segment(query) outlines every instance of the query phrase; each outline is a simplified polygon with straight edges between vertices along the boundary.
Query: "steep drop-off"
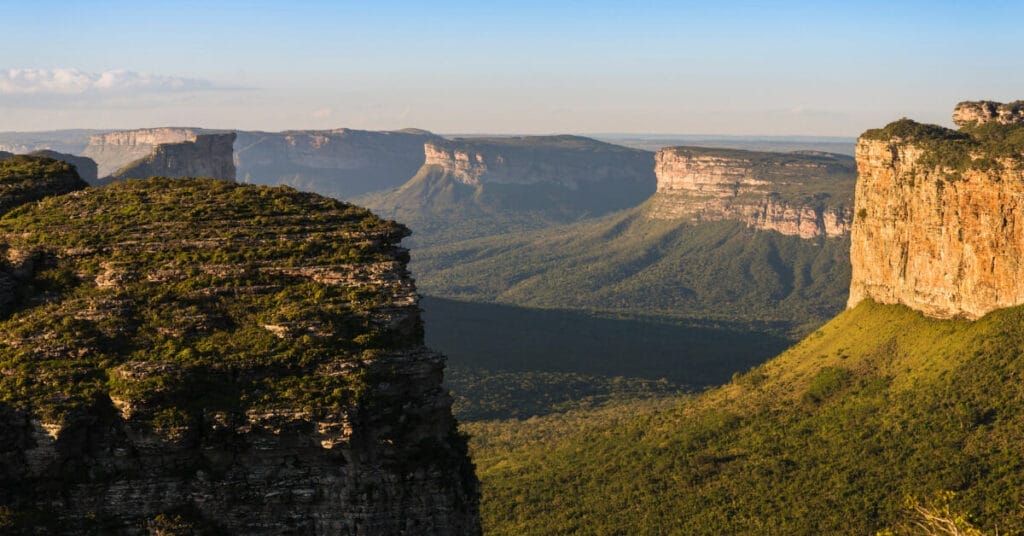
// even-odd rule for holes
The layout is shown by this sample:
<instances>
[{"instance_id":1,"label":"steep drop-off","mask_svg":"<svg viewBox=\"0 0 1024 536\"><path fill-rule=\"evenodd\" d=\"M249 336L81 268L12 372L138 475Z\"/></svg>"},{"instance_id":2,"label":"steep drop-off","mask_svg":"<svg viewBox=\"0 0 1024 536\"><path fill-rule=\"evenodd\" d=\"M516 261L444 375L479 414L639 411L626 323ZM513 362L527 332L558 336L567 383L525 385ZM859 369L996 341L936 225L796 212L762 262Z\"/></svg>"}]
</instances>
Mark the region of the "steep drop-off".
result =
<instances>
[{"instance_id":1,"label":"steep drop-off","mask_svg":"<svg viewBox=\"0 0 1024 536\"><path fill-rule=\"evenodd\" d=\"M19 206L53 196L65 194L87 187L86 183L77 174L74 167L64 162L41 156L15 155L4 155L0 152L0 216Z\"/></svg>"},{"instance_id":2,"label":"steep drop-off","mask_svg":"<svg viewBox=\"0 0 1024 536\"><path fill-rule=\"evenodd\" d=\"M93 185L98 180L98 168L96 162L89 158L45 149L43 150L37 150L28 154L31 156L40 156L60 161L74 166L77 173L81 179Z\"/></svg>"},{"instance_id":3,"label":"steep drop-off","mask_svg":"<svg viewBox=\"0 0 1024 536\"><path fill-rule=\"evenodd\" d=\"M535 229L573 221L635 206L653 193L655 186L651 153L573 136L539 136L535 137L473 138L428 142L424 147L425 161L416 176L396 190L361 198L359 202L386 216L406 223L413 229L415 242L420 245L445 243L483 236Z\"/></svg>"},{"instance_id":4,"label":"steep drop-off","mask_svg":"<svg viewBox=\"0 0 1024 536\"><path fill-rule=\"evenodd\" d=\"M808 238L821 236L838 237L848 233L852 216L852 195L856 172L854 160L846 156L815 152L773 153L688 147L662 149L656 154L657 193L652 200L649 215L655 219L680 220L692 223L726 220L742 221L749 227Z\"/></svg>"},{"instance_id":5,"label":"steep drop-off","mask_svg":"<svg viewBox=\"0 0 1024 536\"><path fill-rule=\"evenodd\" d=\"M236 174L233 153L233 145L236 138L236 133L224 134L198 134L191 140L156 145L150 154L140 159L127 164L111 174L112 179L117 180L134 178L139 179L155 176L180 177L202 177L234 181Z\"/></svg>"},{"instance_id":6,"label":"steep drop-off","mask_svg":"<svg viewBox=\"0 0 1024 536\"><path fill-rule=\"evenodd\" d=\"M191 128L173 128L169 127L131 130L94 134L89 137L89 143L80 154L95 161L98 167L98 177L103 178L109 176L125 166L148 156L160 145L193 141L202 130Z\"/></svg>"},{"instance_id":7,"label":"steep drop-off","mask_svg":"<svg viewBox=\"0 0 1024 536\"><path fill-rule=\"evenodd\" d=\"M173 533L284 534L478 534L476 479L450 411L451 399L441 386L444 357L424 347L415 291L405 267L408 253L397 245L408 230L348 204L284 188L241 186L226 181L150 179L90 189L16 209L0 221L3 265L15 277L7 292L15 308L0 318L0 519L4 533L117 534Z\"/></svg>"},{"instance_id":8,"label":"steep drop-off","mask_svg":"<svg viewBox=\"0 0 1024 536\"><path fill-rule=\"evenodd\" d=\"M529 420L474 424L470 429L484 492L484 525L489 534L615 533L628 534L1019 534L1024 532L1024 338L1024 306L1004 307L999 296L1013 296L1020 277L1000 278L999 263L1021 262L1016 218L1020 160L1024 159L1024 134L1015 122L971 121L958 132L904 120L862 135L858 148L857 215L853 227L851 307L780 356L735 378L727 385L692 398L673 398ZM980 267L968 262L976 249L987 258ZM936 316L979 316L978 320L932 318ZM875 295L910 305L876 303Z\"/></svg>"},{"instance_id":9,"label":"steep drop-off","mask_svg":"<svg viewBox=\"0 0 1024 536\"><path fill-rule=\"evenodd\" d=\"M868 131L858 140L857 155L860 172L856 195L856 218L852 238L853 273L849 303L850 307L867 298L884 303L901 303L935 317L977 318L992 310L1024 303L1024 157L1024 117L1019 113L1020 105L997 105L993 103L961 103L953 116L963 127L958 131L901 120L881 129ZM978 112L966 119L969 110L991 110L992 121Z\"/></svg>"},{"instance_id":10,"label":"steep drop-off","mask_svg":"<svg viewBox=\"0 0 1024 536\"><path fill-rule=\"evenodd\" d=\"M276 133L239 131L236 146L235 158L240 182L271 185L284 184L300 189L334 197L346 199L372 192L387 190L399 186L409 180L424 163L423 143L441 139L426 131L411 129L396 131L365 131L349 129L312 131L291 131Z\"/></svg>"}]
</instances>

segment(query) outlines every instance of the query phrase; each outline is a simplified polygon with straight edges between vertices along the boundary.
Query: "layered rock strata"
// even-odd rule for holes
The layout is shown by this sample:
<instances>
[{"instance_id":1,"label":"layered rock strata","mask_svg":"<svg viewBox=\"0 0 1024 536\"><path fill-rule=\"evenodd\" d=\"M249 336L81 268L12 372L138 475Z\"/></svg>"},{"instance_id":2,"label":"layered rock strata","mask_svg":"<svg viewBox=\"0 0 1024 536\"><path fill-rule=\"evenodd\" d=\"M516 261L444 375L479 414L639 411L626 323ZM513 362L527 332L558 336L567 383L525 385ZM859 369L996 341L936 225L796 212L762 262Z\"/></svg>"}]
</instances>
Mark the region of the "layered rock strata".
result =
<instances>
[{"instance_id":1,"label":"layered rock strata","mask_svg":"<svg viewBox=\"0 0 1024 536\"><path fill-rule=\"evenodd\" d=\"M425 166L435 166L460 183L474 186L488 183L522 185L547 184L574 190L601 183L610 183L646 185L653 182L649 170L651 153L626 148L575 136L535 136L537 137L473 138L429 142L424 145Z\"/></svg>"},{"instance_id":2,"label":"layered rock strata","mask_svg":"<svg viewBox=\"0 0 1024 536\"><path fill-rule=\"evenodd\" d=\"M849 307L867 298L882 303L900 303L938 318L961 317L973 319L995 309L1024 303L1024 118L1003 112L1014 106L995 103L963 103L958 106L953 118L963 126L959 132L905 120L862 134L857 145L858 180L856 190L856 215L851 244L852 276ZM998 129L988 128L988 122L996 122Z\"/></svg>"},{"instance_id":3,"label":"layered rock strata","mask_svg":"<svg viewBox=\"0 0 1024 536\"><path fill-rule=\"evenodd\" d=\"M425 347L414 286L406 268L409 253L397 244L409 231L357 207L290 189L244 186L222 181L154 179L119 183L46 200L0 223L3 262L13 274L17 307L0 318L0 525L9 534L480 534L477 482L451 412L451 398L442 386L443 357Z\"/></svg>"},{"instance_id":4,"label":"layered rock strata","mask_svg":"<svg viewBox=\"0 0 1024 536\"><path fill-rule=\"evenodd\" d=\"M141 179L153 176L184 177L202 177L234 181L236 176L233 152L233 146L236 136L235 132L224 134L197 134L193 140L157 145L148 156L126 165L113 173L111 177L115 179L127 179L132 178Z\"/></svg>"},{"instance_id":5,"label":"layered rock strata","mask_svg":"<svg viewBox=\"0 0 1024 536\"><path fill-rule=\"evenodd\" d=\"M856 174L853 160L847 157L825 153L768 153L734 150L677 147L660 150L655 157L655 171L658 179L657 192L650 202L648 216L655 219L682 220L692 223L727 220L743 221L750 227L806 238L843 236L849 232L852 216L852 194Z\"/></svg>"},{"instance_id":6,"label":"layered rock strata","mask_svg":"<svg viewBox=\"0 0 1024 536\"><path fill-rule=\"evenodd\" d=\"M960 103L955 107L952 118L954 123L959 127L964 127L970 125L980 125L992 122L1003 124L1016 124L1024 122L1024 101L1017 101L1005 104L991 101L966 101Z\"/></svg>"},{"instance_id":7,"label":"layered rock strata","mask_svg":"<svg viewBox=\"0 0 1024 536\"><path fill-rule=\"evenodd\" d=\"M151 128L96 134L90 136L88 145L81 154L96 162L98 166L98 177L107 177L127 165L149 156L159 145L194 141L201 130L192 128Z\"/></svg>"}]
</instances>

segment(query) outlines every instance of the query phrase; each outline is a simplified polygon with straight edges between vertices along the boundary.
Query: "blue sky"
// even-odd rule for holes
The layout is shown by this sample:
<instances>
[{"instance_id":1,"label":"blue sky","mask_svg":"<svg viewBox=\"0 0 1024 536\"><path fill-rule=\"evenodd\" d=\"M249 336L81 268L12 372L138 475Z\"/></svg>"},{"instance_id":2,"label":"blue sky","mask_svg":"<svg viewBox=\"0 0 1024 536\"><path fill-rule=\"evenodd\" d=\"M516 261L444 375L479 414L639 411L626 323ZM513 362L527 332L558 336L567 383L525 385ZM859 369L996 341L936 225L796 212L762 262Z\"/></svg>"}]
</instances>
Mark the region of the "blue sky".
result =
<instances>
[{"instance_id":1,"label":"blue sky","mask_svg":"<svg viewBox=\"0 0 1024 536\"><path fill-rule=\"evenodd\" d=\"M1024 49L1018 35L1024 2L771 2L563 1L408 1L172 2L0 1L4 30L0 35L0 131L178 125L269 130L342 127L376 129L416 127L447 133L645 133L850 136L903 116L948 125L952 106L961 99L1024 99Z\"/></svg>"}]
</instances>

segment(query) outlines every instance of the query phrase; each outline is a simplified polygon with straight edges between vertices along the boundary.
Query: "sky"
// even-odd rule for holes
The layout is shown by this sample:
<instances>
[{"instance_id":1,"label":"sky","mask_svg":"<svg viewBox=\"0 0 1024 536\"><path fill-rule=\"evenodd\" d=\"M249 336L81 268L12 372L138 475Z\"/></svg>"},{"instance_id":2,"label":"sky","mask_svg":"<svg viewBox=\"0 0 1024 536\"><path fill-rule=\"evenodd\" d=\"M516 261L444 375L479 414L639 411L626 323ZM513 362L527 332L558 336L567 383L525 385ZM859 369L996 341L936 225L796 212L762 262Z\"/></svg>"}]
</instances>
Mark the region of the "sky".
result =
<instances>
[{"instance_id":1,"label":"sky","mask_svg":"<svg viewBox=\"0 0 1024 536\"><path fill-rule=\"evenodd\" d=\"M1024 100L1024 48L1018 31L1024 8L1021 1L709 1L705 2L625 0L355 1L112 1L0 0L0 131L33 131L67 128L103 129L172 126L266 130L346 128L381 130L414 127L441 133L576 133L852 136L902 117L949 126L952 107L961 100Z\"/></svg>"}]
</instances>

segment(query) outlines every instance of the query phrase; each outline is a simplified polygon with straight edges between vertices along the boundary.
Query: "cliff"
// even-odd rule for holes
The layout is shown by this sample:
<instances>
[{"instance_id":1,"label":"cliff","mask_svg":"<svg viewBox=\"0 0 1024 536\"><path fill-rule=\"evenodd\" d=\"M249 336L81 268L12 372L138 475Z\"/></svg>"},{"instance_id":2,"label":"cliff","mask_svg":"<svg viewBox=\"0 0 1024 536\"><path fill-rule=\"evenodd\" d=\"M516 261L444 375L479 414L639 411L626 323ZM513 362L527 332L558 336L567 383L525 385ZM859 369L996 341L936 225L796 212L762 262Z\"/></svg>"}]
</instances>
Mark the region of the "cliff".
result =
<instances>
[{"instance_id":1,"label":"cliff","mask_svg":"<svg viewBox=\"0 0 1024 536\"><path fill-rule=\"evenodd\" d=\"M818 152L774 153L688 147L662 149L656 155L657 194L652 198L648 216L654 219L686 221L692 223L727 220L743 221L749 227L805 238L842 236L849 232L852 215L852 195L855 178L854 160L844 156Z\"/></svg>"},{"instance_id":2,"label":"cliff","mask_svg":"<svg viewBox=\"0 0 1024 536\"><path fill-rule=\"evenodd\" d=\"M156 145L150 154L119 169L110 176L114 179L145 178L155 176L186 177L203 177L234 181L236 173L233 154L233 146L236 136L235 132L224 134L197 134L193 140Z\"/></svg>"},{"instance_id":3,"label":"cliff","mask_svg":"<svg viewBox=\"0 0 1024 536\"><path fill-rule=\"evenodd\" d=\"M82 152L82 156L90 158L98 164L98 177L107 177L128 164L147 157L153 152L158 145L193 141L202 130L190 128L152 128L94 134L89 137L89 143Z\"/></svg>"},{"instance_id":4,"label":"cliff","mask_svg":"<svg viewBox=\"0 0 1024 536\"><path fill-rule=\"evenodd\" d=\"M460 183L471 185L479 185L488 183L529 185L536 184L548 184L574 190L609 182L643 185L651 183L650 172L642 167L650 165L650 153L626 148L576 136L533 136L504 138L467 138L426 143L424 149L426 166L436 166Z\"/></svg>"},{"instance_id":5,"label":"cliff","mask_svg":"<svg viewBox=\"0 0 1024 536\"><path fill-rule=\"evenodd\" d=\"M469 138L428 142L423 146L424 164L413 178L395 190L361 198L359 202L386 216L407 223L415 232L416 244L434 244L521 230L531 230L633 207L647 199L655 189L652 153L574 136L531 136L499 138Z\"/></svg>"},{"instance_id":6,"label":"cliff","mask_svg":"<svg viewBox=\"0 0 1024 536\"><path fill-rule=\"evenodd\" d=\"M405 267L409 254L397 244L409 231L351 205L285 188L251 187L223 181L155 179L123 182L45 200L0 221L3 262L12 279L3 290L16 307L0 317L0 521L4 533L63 534L479 534L477 483L441 381L445 358L425 347L414 286Z\"/></svg>"},{"instance_id":7,"label":"cliff","mask_svg":"<svg viewBox=\"0 0 1024 536\"><path fill-rule=\"evenodd\" d=\"M410 129L399 131L366 131L347 129L314 131L291 131L279 133L251 132L239 132L235 156L239 181L267 185L285 184L304 190L341 198L349 198L371 192L385 190L399 186L415 174L424 163L423 144L438 137L426 131Z\"/></svg>"},{"instance_id":8,"label":"cliff","mask_svg":"<svg viewBox=\"0 0 1024 536\"><path fill-rule=\"evenodd\" d=\"M1024 118L1001 112L1017 105L965 103L958 106L955 118L964 125L959 131L901 120L881 129L866 131L857 142L857 161L860 175L856 192L856 214L851 243L852 275L849 307L869 298L880 303L900 303L938 318L962 317L973 319L995 309L1024 303L1024 219L1020 215L1024 208ZM965 120L965 109L996 110L986 118Z\"/></svg>"}]
</instances>

